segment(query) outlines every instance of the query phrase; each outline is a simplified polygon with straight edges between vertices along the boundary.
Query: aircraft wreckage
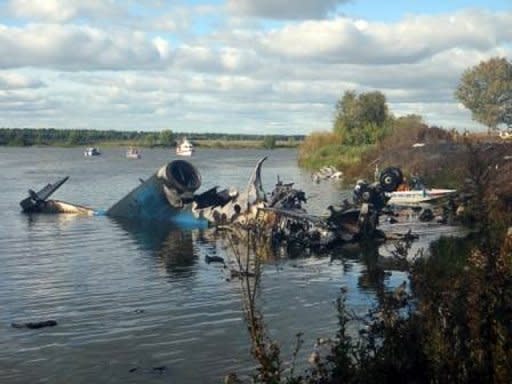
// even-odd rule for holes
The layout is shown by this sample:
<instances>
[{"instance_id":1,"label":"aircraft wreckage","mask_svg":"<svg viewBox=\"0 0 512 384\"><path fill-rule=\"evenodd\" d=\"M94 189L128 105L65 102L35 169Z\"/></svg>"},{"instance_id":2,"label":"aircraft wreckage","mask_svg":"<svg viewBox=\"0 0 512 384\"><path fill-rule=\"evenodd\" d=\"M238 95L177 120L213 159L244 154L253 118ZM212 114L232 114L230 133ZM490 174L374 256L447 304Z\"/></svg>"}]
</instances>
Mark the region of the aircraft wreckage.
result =
<instances>
[{"instance_id":1,"label":"aircraft wreckage","mask_svg":"<svg viewBox=\"0 0 512 384\"><path fill-rule=\"evenodd\" d=\"M201 226L207 225L222 226L243 226L249 223L257 223L264 228L274 241L304 244L308 246L327 246L335 243L356 241L366 238L384 238L384 234L377 228L379 214L389 200L385 193L394 191L403 180L401 171L397 168L388 168L381 173L378 182L370 183L359 181L353 190L353 204L346 201L340 207L328 206L329 216L315 216L308 214L303 205L306 201L305 193L293 187L293 183L286 184L279 180L268 197L262 188L261 169L266 157L259 160L244 191L239 191L233 188L218 190L217 186L201 193L195 193L201 187L201 176L197 169L190 163L184 160L175 160L160 168L156 173L146 180L141 180L139 185L105 212L100 212L88 207L56 200L49 200L50 196L67 181L68 177L59 180L53 184L49 184L37 192L29 189L29 196L20 202L23 212L28 213L70 213L88 215L104 214L111 217L145 221L169 221L179 225L185 223Z\"/></svg>"}]
</instances>

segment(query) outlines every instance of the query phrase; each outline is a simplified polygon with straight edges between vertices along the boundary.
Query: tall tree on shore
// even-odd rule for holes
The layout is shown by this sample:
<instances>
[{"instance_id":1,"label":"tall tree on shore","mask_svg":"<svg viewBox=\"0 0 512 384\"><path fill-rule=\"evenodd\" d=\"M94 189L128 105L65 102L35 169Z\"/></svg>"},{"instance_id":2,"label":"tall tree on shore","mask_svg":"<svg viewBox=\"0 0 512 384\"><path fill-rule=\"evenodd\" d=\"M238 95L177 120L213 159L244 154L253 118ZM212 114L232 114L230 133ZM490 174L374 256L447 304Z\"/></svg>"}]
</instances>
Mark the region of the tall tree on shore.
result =
<instances>
[{"instance_id":1,"label":"tall tree on shore","mask_svg":"<svg viewBox=\"0 0 512 384\"><path fill-rule=\"evenodd\" d=\"M276 137L273 135L266 135L263 140L263 145L262 143L263 148L268 149L274 149L276 146Z\"/></svg>"},{"instance_id":2,"label":"tall tree on shore","mask_svg":"<svg viewBox=\"0 0 512 384\"><path fill-rule=\"evenodd\" d=\"M346 91L343 96L336 104L336 111L334 125L334 131L340 135L344 144L353 145L370 144L376 142L381 134L386 122L389 117L385 95L379 91L368 92L357 95L354 91Z\"/></svg>"},{"instance_id":3,"label":"tall tree on shore","mask_svg":"<svg viewBox=\"0 0 512 384\"><path fill-rule=\"evenodd\" d=\"M505 58L496 57L481 62L477 65L466 70L461 77L460 82L455 92L455 97L467 108L471 111L473 120L477 121L487 126L490 131L495 131L500 124L507 124L510 128L512 125L512 63Z\"/></svg>"},{"instance_id":4,"label":"tall tree on shore","mask_svg":"<svg viewBox=\"0 0 512 384\"><path fill-rule=\"evenodd\" d=\"M159 141L160 145L168 147L174 144L174 135L172 131L167 129L166 130L162 130L159 135Z\"/></svg>"}]
</instances>

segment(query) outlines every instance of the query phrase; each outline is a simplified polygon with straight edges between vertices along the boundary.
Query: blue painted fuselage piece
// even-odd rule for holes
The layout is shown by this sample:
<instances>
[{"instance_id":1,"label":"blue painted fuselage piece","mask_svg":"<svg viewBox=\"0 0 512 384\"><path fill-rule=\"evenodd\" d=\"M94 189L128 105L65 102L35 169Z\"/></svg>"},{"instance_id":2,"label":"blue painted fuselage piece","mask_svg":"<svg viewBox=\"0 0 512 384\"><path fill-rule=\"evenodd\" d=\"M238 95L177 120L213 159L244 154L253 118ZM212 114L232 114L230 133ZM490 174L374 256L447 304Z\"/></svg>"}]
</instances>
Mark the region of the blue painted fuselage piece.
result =
<instances>
[{"instance_id":1,"label":"blue painted fuselage piece","mask_svg":"<svg viewBox=\"0 0 512 384\"><path fill-rule=\"evenodd\" d=\"M193 215L188 205L177 207L171 205L167 199L163 190L163 181L156 175L153 176L138 186L122 199L107 210L106 216L117 217L136 220L147 222L152 221L173 223L183 228L205 228L209 225L205 219L197 218Z\"/></svg>"}]
</instances>

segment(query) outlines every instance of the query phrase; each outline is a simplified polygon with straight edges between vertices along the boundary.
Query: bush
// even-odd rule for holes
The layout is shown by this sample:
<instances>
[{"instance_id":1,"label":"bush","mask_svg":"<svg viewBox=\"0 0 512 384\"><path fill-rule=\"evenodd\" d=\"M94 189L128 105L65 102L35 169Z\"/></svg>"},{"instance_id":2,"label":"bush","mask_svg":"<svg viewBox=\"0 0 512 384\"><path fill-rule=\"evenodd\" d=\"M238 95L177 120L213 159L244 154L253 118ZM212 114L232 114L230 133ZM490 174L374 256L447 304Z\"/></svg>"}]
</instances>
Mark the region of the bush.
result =
<instances>
[{"instance_id":1,"label":"bush","mask_svg":"<svg viewBox=\"0 0 512 384\"><path fill-rule=\"evenodd\" d=\"M268 135L264 137L263 144L263 148L268 149L274 149L276 146L276 137L272 135Z\"/></svg>"}]
</instances>

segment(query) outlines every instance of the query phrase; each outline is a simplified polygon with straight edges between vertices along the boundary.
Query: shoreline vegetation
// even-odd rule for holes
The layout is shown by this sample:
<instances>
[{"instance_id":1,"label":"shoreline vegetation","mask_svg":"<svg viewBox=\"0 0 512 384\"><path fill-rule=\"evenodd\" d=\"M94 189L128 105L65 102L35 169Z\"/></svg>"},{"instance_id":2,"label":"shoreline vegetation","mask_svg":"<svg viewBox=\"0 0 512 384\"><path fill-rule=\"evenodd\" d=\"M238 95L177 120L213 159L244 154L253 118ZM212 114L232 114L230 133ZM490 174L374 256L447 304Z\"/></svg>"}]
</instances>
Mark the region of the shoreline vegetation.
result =
<instances>
[{"instance_id":1,"label":"shoreline vegetation","mask_svg":"<svg viewBox=\"0 0 512 384\"><path fill-rule=\"evenodd\" d=\"M472 113L473 119L487 126L487 133L478 133L460 132L454 129L448 130L439 127L426 125L422 116L415 114L397 117L389 108L384 94L379 91L364 92L359 94L352 90L347 90L337 102L335 108L332 130L314 133L306 137L304 141L299 147L298 160L301 167L312 170L318 169L324 166L333 166L342 171L347 180L362 178L373 179L376 167L382 169L388 166L398 166L407 174L424 176L427 182L443 183L445 187L460 187L464 184L463 168L468 146L480 147L508 145L512 140L504 140L497 135L501 131L512 132L512 63L504 58L496 57L468 69L462 74L460 82L454 92L454 97Z\"/></svg>"},{"instance_id":2,"label":"shoreline vegetation","mask_svg":"<svg viewBox=\"0 0 512 384\"><path fill-rule=\"evenodd\" d=\"M170 130L164 130L156 132L130 131L116 131L112 130L106 131L97 130L40 128L0 128L0 146L22 147L31 146L72 147L99 146L104 148L121 147L128 147L132 146L145 148L162 147L168 148L175 147L177 142L183 137L187 137L195 146L205 148L234 149L261 148L271 149L278 148L297 148L304 139L304 135L250 135L215 133L190 133L174 132Z\"/></svg>"}]
</instances>

